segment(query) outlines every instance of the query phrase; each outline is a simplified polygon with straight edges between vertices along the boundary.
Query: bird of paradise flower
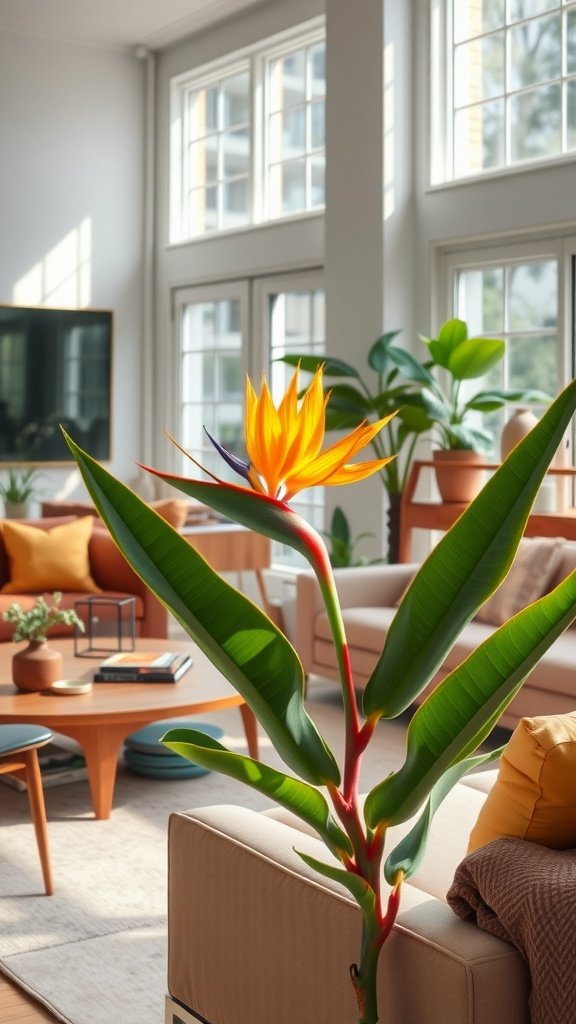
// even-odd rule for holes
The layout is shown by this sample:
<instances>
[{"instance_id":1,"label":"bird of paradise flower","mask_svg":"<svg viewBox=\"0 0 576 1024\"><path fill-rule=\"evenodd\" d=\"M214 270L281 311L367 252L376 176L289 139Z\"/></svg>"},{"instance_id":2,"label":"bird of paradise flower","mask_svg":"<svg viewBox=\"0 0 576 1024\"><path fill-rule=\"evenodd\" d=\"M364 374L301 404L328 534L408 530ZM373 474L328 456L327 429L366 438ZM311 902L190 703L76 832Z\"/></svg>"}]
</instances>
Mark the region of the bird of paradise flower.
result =
<instances>
[{"instance_id":1,"label":"bird of paradise flower","mask_svg":"<svg viewBox=\"0 0 576 1024\"><path fill-rule=\"evenodd\" d=\"M277 408L263 379L259 397L248 380L246 396L246 462L211 439L223 458L249 485L237 486L212 477L207 482L150 470L164 480L238 522L303 553L314 571L325 603L339 665L344 711L345 748L342 769L304 707L304 675L298 656L286 638L261 610L218 576L184 538L119 481L67 438L96 506L130 564L246 700L292 775L227 749L217 741L194 730L171 729L162 740L168 747L198 764L239 780L272 798L313 827L328 849L327 861L299 855L320 874L340 883L355 899L361 911L362 930L358 963L348 966L357 999L359 1024L377 1024L377 961L398 914L402 882L413 874L422 859L432 816L448 792L466 772L500 753L473 755L540 657L576 616L576 572L571 573L557 588L498 629L463 663L442 681L413 715L407 733L406 762L372 789L362 806L358 790L361 759L380 719L394 718L407 709L430 682L463 628L506 575L521 538L535 495L576 408L576 381L555 400L526 440L517 447L419 569L390 626L383 649L361 698L356 693L334 576L322 537L288 505L291 498L306 486L353 483L378 471L386 460L350 462L390 419L362 425L323 451L325 402L321 366L300 401L297 370ZM407 835L383 861L388 827L415 818ZM390 888L384 892L382 874Z\"/></svg>"}]
</instances>

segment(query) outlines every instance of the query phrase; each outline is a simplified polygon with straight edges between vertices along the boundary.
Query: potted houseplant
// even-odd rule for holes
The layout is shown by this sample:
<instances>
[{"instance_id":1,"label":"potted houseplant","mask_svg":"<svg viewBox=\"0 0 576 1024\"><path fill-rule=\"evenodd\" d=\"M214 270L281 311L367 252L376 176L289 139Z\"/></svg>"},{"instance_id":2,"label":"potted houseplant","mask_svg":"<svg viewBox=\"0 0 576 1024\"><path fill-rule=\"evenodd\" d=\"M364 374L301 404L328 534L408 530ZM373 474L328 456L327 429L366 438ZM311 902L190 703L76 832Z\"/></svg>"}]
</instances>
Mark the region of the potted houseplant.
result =
<instances>
[{"instance_id":1,"label":"potted houseplant","mask_svg":"<svg viewBox=\"0 0 576 1024\"><path fill-rule=\"evenodd\" d=\"M531 433L510 454L469 507L435 547L402 598L378 662L366 686L361 705L355 688L333 572L322 537L289 507L292 496L306 486L350 483L379 471L382 462L350 463L386 424L386 419L359 427L322 452L325 401L320 369L298 406L297 371L278 410L264 382L259 398L247 385L246 462L215 446L244 479L242 485L228 484L207 470L208 482L152 471L155 475L238 522L303 553L317 576L340 668L345 749L341 766L304 708L302 665L287 639L259 608L220 578L185 539L165 523L139 497L68 439L88 489L118 546L135 569L251 707L289 771L283 772L231 750L197 730L171 729L162 741L190 760L246 783L296 814L322 838L328 851L322 861L299 855L321 875L339 882L358 903L361 938L358 962L347 966L357 998L359 1024L377 1024L376 974L379 956L396 918L403 882L418 869L434 811L463 774L495 755L473 755L540 657L576 616L576 572L491 634L466 661L447 675L415 713L408 729L406 761L371 790L362 808L358 791L362 756L379 722L403 714L430 682L463 628L503 579L511 565L539 486L576 409L576 380L554 401ZM417 821L397 847L384 859L387 827L413 818ZM389 889L383 887L382 866Z\"/></svg>"},{"instance_id":2,"label":"potted houseplant","mask_svg":"<svg viewBox=\"0 0 576 1024\"><path fill-rule=\"evenodd\" d=\"M32 608L25 611L18 602L13 602L3 614L3 620L14 625L13 642L28 641L27 647L14 654L12 662L13 683L22 691L41 691L49 688L63 674L63 659L61 653L50 647L47 642L47 634L51 627L62 624L75 627L83 632L85 628L74 609L64 609L60 608L62 593L54 592L51 604L42 596L38 598Z\"/></svg>"},{"instance_id":3,"label":"potted houseplant","mask_svg":"<svg viewBox=\"0 0 576 1024\"><path fill-rule=\"evenodd\" d=\"M35 468L31 467L19 468L14 466L8 468L5 479L0 481L0 495L3 499L6 518L25 518L29 511L29 503L36 493L36 487L39 474Z\"/></svg>"},{"instance_id":4,"label":"potted houseplant","mask_svg":"<svg viewBox=\"0 0 576 1024\"><path fill-rule=\"evenodd\" d=\"M367 532L359 534L353 539L348 519L340 506L336 506L333 511L329 530L323 533L329 543L328 553L332 568L346 568L363 566L380 563L383 559L369 559L365 556L355 554L356 548L360 541L366 538L375 536L371 533Z\"/></svg>"},{"instance_id":5,"label":"potted houseplant","mask_svg":"<svg viewBox=\"0 0 576 1024\"><path fill-rule=\"evenodd\" d=\"M550 403L550 396L538 390L518 389L514 390L484 389L471 394L466 390L466 382L483 377L504 358L505 344L504 340L485 337L468 337L467 323L459 319L450 319L442 325L436 338L420 337L431 355L426 366L441 368L447 381L445 389L436 376L431 376L429 382L421 388L420 397L433 426L432 437L437 446L433 451L438 487L444 501L468 502L478 493L484 482L484 471L474 466L484 461L494 439L491 434L473 421L475 413L485 413L500 409L508 402ZM451 466L456 463L457 472Z\"/></svg>"}]
</instances>

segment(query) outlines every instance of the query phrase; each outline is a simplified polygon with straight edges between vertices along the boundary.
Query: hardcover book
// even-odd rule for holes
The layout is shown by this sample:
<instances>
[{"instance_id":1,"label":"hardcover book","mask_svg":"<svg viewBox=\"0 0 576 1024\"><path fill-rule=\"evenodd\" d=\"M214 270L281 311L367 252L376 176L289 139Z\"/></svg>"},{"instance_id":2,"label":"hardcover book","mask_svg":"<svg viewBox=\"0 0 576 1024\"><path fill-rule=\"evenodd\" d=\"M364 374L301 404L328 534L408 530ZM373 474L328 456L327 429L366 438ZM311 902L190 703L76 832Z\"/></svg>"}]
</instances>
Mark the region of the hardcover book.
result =
<instances>
[{"instance_id":1,"label":"hardcover book","mask_svg":"<svg viewBox=\"0 0 576 1024\"><path fill-rule=\"evenodd\" d=\"M156 653L144 654L136 652L121 652L103 661L94 676L94 682L175 682L192 666L192 657L187 654L176 654L172 652L161 654Z\"/></svg>"}]
</instances>

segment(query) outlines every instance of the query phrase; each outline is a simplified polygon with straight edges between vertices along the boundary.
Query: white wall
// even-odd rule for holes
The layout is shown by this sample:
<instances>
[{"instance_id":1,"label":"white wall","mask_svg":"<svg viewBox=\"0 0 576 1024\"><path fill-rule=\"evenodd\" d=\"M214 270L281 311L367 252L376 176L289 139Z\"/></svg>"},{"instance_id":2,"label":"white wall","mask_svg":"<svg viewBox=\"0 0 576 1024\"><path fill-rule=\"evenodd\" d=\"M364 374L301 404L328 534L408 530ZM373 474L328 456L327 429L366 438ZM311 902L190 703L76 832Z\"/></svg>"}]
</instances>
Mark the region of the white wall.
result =
<instances>
[{"instance_id":1,"label":"white wall","mask_svg":"<svg viewBox=\"0 0 576 1024\"><path fill-rule=\"evenodd\" d=\"M133 461L141 457L139 400L142 284L141 251L142 247L144 88L143 65L128 54L33 37L3 33L0 40L0 301L40 305L50 288L45 279L55 259L49 255L83 225L81 238L89 240L89 258L81 294L88 305L115 310L115 339L113 377L113 471L126 479L134 475ZM44 471L46 497L71 491L75 496L84 492L69 470L52 469ZM53 305L77 305L70 289L63 287L56 295Z\"/></svg>"}]
</instances>

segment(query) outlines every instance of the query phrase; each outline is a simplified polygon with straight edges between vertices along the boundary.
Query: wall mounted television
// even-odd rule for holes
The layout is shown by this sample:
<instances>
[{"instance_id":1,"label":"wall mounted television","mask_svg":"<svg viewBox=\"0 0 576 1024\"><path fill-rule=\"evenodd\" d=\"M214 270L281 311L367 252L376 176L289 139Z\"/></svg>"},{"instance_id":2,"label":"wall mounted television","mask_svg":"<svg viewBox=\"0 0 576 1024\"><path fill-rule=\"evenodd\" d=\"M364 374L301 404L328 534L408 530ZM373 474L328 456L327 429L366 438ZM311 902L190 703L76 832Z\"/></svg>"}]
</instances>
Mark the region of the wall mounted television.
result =
<instances>
[{"instance_id":1,"label":"wall mounted television","mask_svg":"<svg viewBox=\"0 0 576 1024\"><path fill-rule=\"evenodd\" d=\"M59 428L61 423L78 444L96 458L106 460L111 456L111 382L113 315L111 311L87 309L65 309L0 305L0 463L28 462L35 463L59 463L73 461Z\"/></svg>"}]
</instances>

